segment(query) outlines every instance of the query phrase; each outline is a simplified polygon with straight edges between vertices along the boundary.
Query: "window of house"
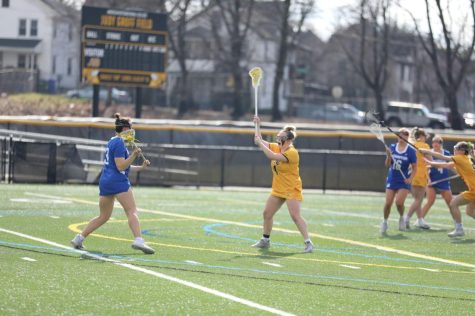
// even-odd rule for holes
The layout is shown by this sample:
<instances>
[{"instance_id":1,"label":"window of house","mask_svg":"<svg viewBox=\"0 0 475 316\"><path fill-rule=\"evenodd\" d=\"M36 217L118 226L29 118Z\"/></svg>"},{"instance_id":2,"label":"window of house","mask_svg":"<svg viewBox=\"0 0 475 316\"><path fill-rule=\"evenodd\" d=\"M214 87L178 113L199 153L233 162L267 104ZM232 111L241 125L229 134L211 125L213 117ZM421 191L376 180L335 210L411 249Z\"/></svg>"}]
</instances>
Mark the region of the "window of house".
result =
<instances>
[{"instance_id":1,"label":"window of house","mask_svg":"<svg viewBox=\"0 0 475 316\"><path fill-rule=\"evenodd\" d=\"M17 63L18 68L26 68L26 55L24 54L19 54L18 57L18 65Z\"/></svg>"},{"instance_id":2,"label":"window of house","mask_svg":"<svg viewBox=\"0 0 475 316\"><path fill-rule=\"evenodd\" d=\"M8 0L2 0L2 7L9 7L10 1Z\"/></svg>"},{"instance_id":3,"label":"window of house","mask_svg":"<svg viewBox=\"0 0 475 316\"><path fill-rule=\"evenodd\" d=\"M27 22L27 20L25 19L20 19L19 22L19 36L26 36Z\"/></svg>"},{"instance_id":4,"label":"window of house","mask_svg":"<svg viewBox=\"0 0 475 316\"><path fill-rule=\"evenodd\" d=\"M56 74L56 66L57 56L53 56L52 67L52 74Z\"/></svg>"},{"instance_id":5,"label":"window of house","mask_svg":"<svg viewBox=\"0 0 475 316\"><path fill-rule=\"evenodd\" d=\"M67 75L71 75L72 73L72 58L68 58L67 67Z\"/></svg>"},{"instance_id":6,"label":"window of house","mask_svg":"<svg viewBox=\"0 0 475 316\"><path fill-rule=\"evenodd\" d=\"M38 20L31 20L30 27L30 36L37 36L38 34Z\"/></svg>"}]
</instances>

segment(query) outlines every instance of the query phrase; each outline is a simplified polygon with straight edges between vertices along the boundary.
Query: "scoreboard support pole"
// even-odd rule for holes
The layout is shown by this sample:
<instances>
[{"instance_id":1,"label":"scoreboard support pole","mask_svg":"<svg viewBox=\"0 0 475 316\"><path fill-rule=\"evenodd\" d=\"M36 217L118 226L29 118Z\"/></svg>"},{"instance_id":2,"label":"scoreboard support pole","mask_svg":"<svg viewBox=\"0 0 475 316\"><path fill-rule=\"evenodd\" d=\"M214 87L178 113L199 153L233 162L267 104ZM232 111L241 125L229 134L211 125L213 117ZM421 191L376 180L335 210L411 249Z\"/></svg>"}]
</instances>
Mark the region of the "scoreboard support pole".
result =
<instances>
[{"instance_id":1,"label":"scoreboard support pole","mask_svg":"<svg viewBox=\"0 0 475 316\"><path fill-rule=\"evenodd\" d=\"M135 100L135 117L137 118L141 118L142 110L142 87L136 87Z\"/></svg>"},{"instance_id":2,"label":"scoreboard support pole","mask_svg":"<svg viewBox=\"0 0 475 316\"><path fill-rule=\"evenodd\" d=\"M95 84L94 86L93 84L93 89L92 108L92 117L98 117L99 115L99 96L100 86Z\"/></svg>"}]
</instances>

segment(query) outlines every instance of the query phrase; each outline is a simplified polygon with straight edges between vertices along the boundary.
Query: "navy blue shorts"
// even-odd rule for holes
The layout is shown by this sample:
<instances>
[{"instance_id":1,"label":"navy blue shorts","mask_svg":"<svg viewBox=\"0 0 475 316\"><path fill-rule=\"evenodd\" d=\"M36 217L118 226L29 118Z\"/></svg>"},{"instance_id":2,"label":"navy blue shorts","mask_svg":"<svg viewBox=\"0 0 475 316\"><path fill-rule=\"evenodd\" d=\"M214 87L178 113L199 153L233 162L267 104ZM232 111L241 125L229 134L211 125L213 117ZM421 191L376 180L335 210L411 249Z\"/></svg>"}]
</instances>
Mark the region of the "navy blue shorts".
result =
<instances>
[{"instance_id":1,"label":"navy blue shorts","mask_svg":"<svg viewBox=\"0 0 475 316\"><path fill-rule=\"evenodd\" d=\"M102 196L107 196L114 195L128 191L130 187L130 183L126 182L114 183L104 183L100 182L99 185L99 195Z\"/></svg>"},{"instance_id":2,"label":"navy blue shorts","mask_svg":"<svg viewBox=\"0 0 475 316\"><path fill-rule=\"evenodd\" d=\"M407 184L404 182L386 182L386 189L396 190L403 189L411 190L411 186Z\"/></svg>"}]
</instances>

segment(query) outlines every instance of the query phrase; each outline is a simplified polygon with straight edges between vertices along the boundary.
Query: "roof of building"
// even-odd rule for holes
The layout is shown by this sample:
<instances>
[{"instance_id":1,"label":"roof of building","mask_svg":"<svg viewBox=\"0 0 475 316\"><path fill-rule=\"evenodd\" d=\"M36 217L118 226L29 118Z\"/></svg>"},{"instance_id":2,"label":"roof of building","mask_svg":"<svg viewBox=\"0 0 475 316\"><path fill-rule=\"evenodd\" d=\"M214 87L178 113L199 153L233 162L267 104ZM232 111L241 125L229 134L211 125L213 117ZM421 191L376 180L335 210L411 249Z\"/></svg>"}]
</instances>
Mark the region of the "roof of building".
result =
<instances>
[{"instance_id":1,"label":"roof of building","mask_svg":"<svg viewBox=\"0 0 475 316\"><path fill-rule=\"evenodd\" d=\"M35 48L41 41L42 40L36 39L20 39L4 38L0 38L0 47L4 47L25 48Z\"/></svg>"}]
</instances>

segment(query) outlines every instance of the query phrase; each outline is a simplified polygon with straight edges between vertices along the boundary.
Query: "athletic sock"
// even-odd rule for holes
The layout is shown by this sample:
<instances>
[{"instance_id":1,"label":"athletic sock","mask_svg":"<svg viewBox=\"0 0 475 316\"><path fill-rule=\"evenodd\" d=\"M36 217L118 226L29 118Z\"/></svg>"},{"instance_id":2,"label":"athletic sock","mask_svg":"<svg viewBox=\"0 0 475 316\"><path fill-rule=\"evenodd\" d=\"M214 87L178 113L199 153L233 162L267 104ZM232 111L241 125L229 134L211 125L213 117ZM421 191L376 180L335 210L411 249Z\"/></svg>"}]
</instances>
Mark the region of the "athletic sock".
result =
<instances>
[{"instance_id":1,"label":"athletic sock","mask_svg":"<svg viewBox=\"0 0 475 316\"><path fill-rule=\"evenodd\" d=\"M303 241L306 243L312 243L310 239L307 239Z\"/></svg>"},{"instance_id":2,"label":"athletic sock","mask_svg":"<svg viewBox=\"0 0 475 316\"><path fill-rule=\"evenodd\" d=\"M136 237L135 240L136 243L142 243L140 244L144 243L144 239L141 237Z\"/></svg>"},{"instance_id":3,"label":"athletic sock","mask_svg":"<svg viewBox=\"0 0 475 316\"><path fill-rule=\"evenodd\" d=\"M79 242L83 242L85 238L86 237L82 236L82 234L78 234L77 237L79 241Z\"/></svg>"},{"instance_id":4,"label":"athletic sock","mask_svg":"<svg viewBox=\"0 0 475 316\"><path fill-rule=\"evenodd\" d=\"M387 224L388 220L387 219L383 219L383 223Z\"/></svg>"},{"instance_id":5,"label":"athletic sock","mask_svg":"<svg viewBox=\"0 0 475 316\"><path fill-rule=\"evenodd\" d=\"M463 227L462 223L455 223L455 228L456 230L460 230L464 228Z\"/></svg>"}]
</instances>

